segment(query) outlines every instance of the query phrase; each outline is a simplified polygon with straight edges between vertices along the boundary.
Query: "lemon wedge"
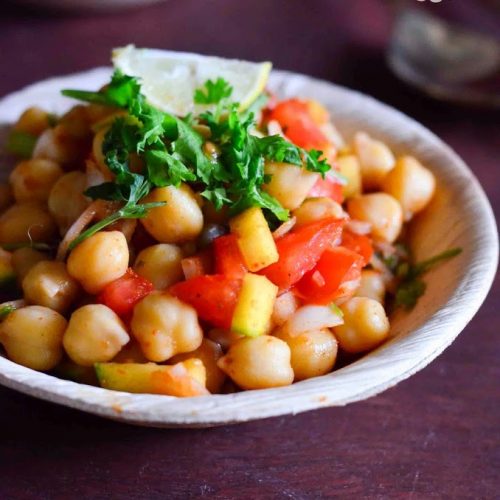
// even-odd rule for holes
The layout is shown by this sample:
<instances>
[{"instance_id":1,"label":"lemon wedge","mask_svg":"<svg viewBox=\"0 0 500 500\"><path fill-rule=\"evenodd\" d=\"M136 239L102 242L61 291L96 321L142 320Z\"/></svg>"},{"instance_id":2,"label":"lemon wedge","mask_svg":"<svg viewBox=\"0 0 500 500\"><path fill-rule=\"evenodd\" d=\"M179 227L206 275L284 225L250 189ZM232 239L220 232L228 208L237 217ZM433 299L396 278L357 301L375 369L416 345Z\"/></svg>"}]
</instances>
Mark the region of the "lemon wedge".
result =
<instances>
[{"instance_id":1,"label":"lemon wedge","mask_svg":"<svg viewBox=\"0 0 500 500\"><path fill-rule=\"evenodd\" d=\"M181 116L192 112L197 113L204 111L207 106L195 105L193 98L195 90L201 87L208 79L215 80L220 77L226 80L233 88L230 100L240 103L240 110L248 108L262 92L265 88L272 66L269 62L258 63L196 54L152 49L141 49L131 45L120 48L114 49L112 55L112 60L115 67L128 75L141 78L141 90L151 104L166 112Z\"/></svg>"}]
</instances>

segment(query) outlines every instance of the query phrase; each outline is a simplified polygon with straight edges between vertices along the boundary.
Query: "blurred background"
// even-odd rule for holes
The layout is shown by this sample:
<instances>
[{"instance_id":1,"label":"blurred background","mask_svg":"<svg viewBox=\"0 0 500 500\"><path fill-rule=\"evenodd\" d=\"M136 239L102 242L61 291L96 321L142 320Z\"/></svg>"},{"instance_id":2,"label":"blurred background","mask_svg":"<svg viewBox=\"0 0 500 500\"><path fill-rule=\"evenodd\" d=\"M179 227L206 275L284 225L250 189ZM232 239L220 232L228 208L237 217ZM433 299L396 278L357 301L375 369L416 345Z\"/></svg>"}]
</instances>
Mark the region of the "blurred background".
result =
<instances>
[{"instance_id":1,"label":"blurred background","mask_svg":"<svg viewBox=\"0 0 500 500\"><path fill-rule=\"evenodd\" d=\"M313 0L306 3L300 0L9 0L3 0L0 24L0 45L2 52L4 77L0 83L0 95L26 84L53 75L71 72L108 64L110 51L114 47L130 43L140 46L189 51L254 60L271 60L277 68L299 71L361 90L400 107L417 96L400 84L390 72L385 61L395 17L405 9L417 9L445 20L454 21L483 33L498 37L500 32L500 4L498 0ZM422 58L428 58L429 53L425 44L432 32L413 33L412 43L423 51ZM485 55L494 59L491 64L499 71L500 57L498 53ZM447 43L456 49L456 37ZM437 33L437 45L444 43ZM458 57L453 52L447 59ZM475 58L465 60L470 64Z\"/></svg>"},{"instance_id":2,"label":"blurred background","mask_svg":"<svg viewBox=\"0 0 500 500\"><path fill-rule=\"evenodd\" d=\"M140 429L121 425L44 403L0 387L0 461L4 478L19 477L16 482L0 481L0 498L153 498L210 496L233 497L238 492L259 492L267 498L337 498L343 494L347 498L493 498L498 496L499 449L498 420L499 399L498 382L498 306L500 299L500 281L497 276L492 293L472 323L439 359L404 383L362 403L220 429L183 431ZM127 44L273 62L274 67L304 73L364 92L419 120L456 150L476 174L500 218L500 184L498 159L500 155L499 69L500 0L143 0L144 7L133 6L136 0L2 0L0 8L0 97L43 78L109 65L111 48ZM433 17L473 31L443 27ZM424 16L400 17L408 9L416 10Z\"/></svg>"}]
</instances>

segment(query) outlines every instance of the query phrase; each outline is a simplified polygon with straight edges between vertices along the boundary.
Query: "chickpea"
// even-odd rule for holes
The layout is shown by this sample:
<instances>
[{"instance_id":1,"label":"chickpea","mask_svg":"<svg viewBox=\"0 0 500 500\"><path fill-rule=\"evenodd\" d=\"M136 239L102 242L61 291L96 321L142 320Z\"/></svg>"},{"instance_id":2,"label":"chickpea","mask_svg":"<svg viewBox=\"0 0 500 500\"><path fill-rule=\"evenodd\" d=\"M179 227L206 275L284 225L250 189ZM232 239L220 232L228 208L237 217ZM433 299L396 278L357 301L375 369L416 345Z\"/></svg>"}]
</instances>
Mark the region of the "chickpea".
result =
<instances>
[{"instance_id":1,"label":"chickpea","mask_svg":"<svg viewBox=\"0 0 500 500\"><path fill-rule=\"evenodd\" d=\"M361 168L358 160L355 155L350 154L348 155L341 156L336 160L340 172L345 178L347 180L346 184L342 186L342 192L345 199L347 199L361 194L362 190L362 185Z\"/></svg>"},{"instance_id":2,"label":"chickpea","mask_svg":"<svg viewBox=\"0 0 500 500\"><path fill-rule=\"evenodd\" d=\"M371 270L362 270L359 286L355 293L355 296L360 297L366 297L377 301L383 304L385 299L386 287L384 278L379 271Z\"/></svg>"},{"instance_id":3,"label":"chickpea","mask_svg":"<svg viewBox=\"0 0 500 500\"><path fill-rule=\"evenodd\" d=\"M95 160L100 170L106 171L108 168L102 148L104 139L106 135L109 130L109 127L104 127L98 131L94 136L92 144L92 152Z\"/></svg>"},{"instance_id":4,"label":"chickpea","mask_svg":"<svg viewBox=\"0 0 500 500\"><path fill-rule=\"evenodd\" d=\"M19 243L42 242L48 242L56 235L57 229L55 222L44 205L38 202L24 202L13 205L0 216L0 243Z\"/></svg>"},{"instance_id":5,"label":"chickpea","mask_svg":"<svg viewBox=\"0 0 500 500\"><path fill-rule=\"evenodd\" d=\"M263 189L278 200L284 208L291 210L295 210L303 203L309 192L318 179L320 174L307 171L305 168L301 168L297 166L284 163L267 162L265 168L266 174L272 176L269 184L264 184Z\"/></svg>"},{"instance_id":6,"label":"chickpea","mask_svg":"<svg viewBox=\"0 0 500 500\"><path fill-rule=\"evenodd\" d=\"M340 307L344 315L344 324L334 327L334 333L338 340L342 350L352 353L360 353L373 349L381 343L388 337L390 326L388 319L383 306L377 301L373 299L364 297L354 297L341 305Z\"/></svg>"},{"instance_id":7,"label":"chickpea","mask_svg":"<svg viewBox=\"0 0 500 500\"><path fill-rule=\"evenodd\" d=\"M113 108L107 106L95 104L90 104L86 106L85 105L84 109L88 123L97 125L103 121L109 119L113 118L117 115L123 115L127 114L123 111L117 111Z\"/></svg>"},{"instance_id":8,"label":"chickpea","mask_svg":"<svg viewBox=\"0 0 500 500\"><path fill-rule=\"evenodd\" d=\"M121 277L126 271L128 267L129 257L129 252L127 242L125 236L120 231L102 231L93 235L78 245L71 253L68 259L67 265L69 274L78 281L89 294L96 294L109 283Z\"/></svg>"},{"instance_id":9,"label":"chickpea","mask_svg":"<svg viewBox=\"0 0 500 500\"><path fill-rule=\"evenodd\" d=\"M134 264L134 269L136 273L146 278L152 282L156 289L164 289L184 278L181 262L183 255L182 251L178 246L170 244L157 244L144 249L138 254Z\"/></svg>"},{"instance_id":10,"label":"chickpea","mask_svg":"<svg viewBox=\"0 0 500 500\"><path fill-rule=\"evenodd\" d=\"M301 206L292 212L292 215L296 217L296 226L299 227L308 223L329 217L341 218L345 215L341 205L329 198L323 197L319 197L315 198L309 198L304 201Z\"/></svg>"},{"instance_id":11,"label":"chickpea","mask_svg":"<svg viewBox=\"0 0 500 500\"><path fill-rule=\"evenodd\" d=\"M203 226L203 216L194 193L190 187L182 183L178 189L172 186L153 189L148 196L142 200L146 203L151 202L167 202L164 206L153 208L145 217L139 220L150 234L160 242L165 243L182 243L194 239L201 233Z\"/></svg>"},{"instance_id":12,"label":"chickpea","mask_svg":"<svg viewBox=\"0 0 500 500\"><path fill-rule=\"evenodd\" d=\"M28 273L33 266L42 261L47 260L47 255L30 247L22 247L13 251L12 256L12 264L18 281L20 285L23 279Z\"/></svg>"},{"instance_id":13,"label":"chickpea","mask_svg":"<svg viewBox=\"0 0 500 500\"><path fill-rule=\"evenodd\" d=\"M0 341L3 345L10 360L32 369L43 371L51 370L59 363L63 356L62 341L67 322L61 314L46 307L34 305L21 308L10 313L0 326Z\"/></svg>"},{"instance_id":14,"label":"chickpea","mask_svg":"<svg viewBox=\"0 0 500 500\"><path fill-rule=\"evenodd\" d=\"M66 312L79 295L79 284L67 273L66 266L63 262L47 261L48 260L39 262L33 266L22 281L22 286L25 299L28 303L45 306L62 313Z\"/></svg>"},{"instance_id":15,"label":"chickpea","mask_svg":"<svg viewBox=\"0 0 500 500\"><path fill-rule=\"evenodd\" d=\"M395 166L395 159L393 154L386 144L380 141L372 139L369 135L363 132L358 132L354 138L353 145L355 153L360 163L363 187L366 189L376 189L380 188L382 181L385 176Z\"/></svg>"},{"instance_id":16,"label":"chickpea","mask_svg":"<svg viewBox=\"0 0 500 500\"><path fill-rule=\"evenodd\" d=\"M88 154L90 131L88 124L82 117L76 116L79 112L72 115L66 114L54 128L47 129L42 133L38 139L33 152L33 158L43 158L52 160L61 165L77 165L82 162L85 157Z\"/></svg>"},{"instance_id":17,"label":"chickpea","mask_svg":"<svg viewBox=\"0 0 500 500\"><path fill-rule=\"evenodd\" d=\"M124 346L117 355L113 358L112 362L117 363L148 363L148 361L145 357L139 344L135 339L131 339L129 343Z\"/></svg>"},{"instance_id":18,"label":"chickpea","mask_svg":"<svg viewBox=\"0 0 500 500\"><path fill-rule=\"evenodd\" d=\"M14 130L37 136L38 136L43 132L50 127L50 116L46 111L38 107L34 106L28 108L23 112L14 126Z\"/></svg>"},{"instance_id":19,"label":"chickpea","mask_svg":"<svg viewBox=\"0 0 500 500\"><path fill-rule=\"evenodd\" d=\"M20 202L27 201L38 201L42 202L47 201L51 189L58 179L62 176L63 172L58 164L50 160L42 159L31 159L19 163L10 174L10 180L16 201Z\"/></svg>"},{"instance_id":20,"label":"chickpea","mask_svg":"<svg viewBox=\"0 0 500 500\"><path fill-rule=\"evenodd\" d=\"M89 200L83 193L87 186L87 176L82 172L78 171L74 171L64 175L57 180L50 192L48 199L48 207L50 212L58 224L61 234L65 234L69 228L89 204Z\"/></svg>"},{"instance_id":21,"label":"chickpea","mask_svg":"<svg viewBox=\"0 0 500 500\"><path fill-rule=\"evenodd\" d=\"M291 363L291 351L285 341L265 334L257 337L246 337L239 340L231 346L227 354L218 360L218 366L240 387L247 390L285 386L293 383L294 375Z\"/></svg>"},{"instance_id":22,"label":"chickpea","mask_svg":"<svg viewBox=\"0 0 500 500\"><path fill-rule=\"evenodd\" d=\"M12 188L9 183L0 183L0 212L6 209L14 202L14 198Z\"/></svg>"},{"instance_id":23,"label":"chickpea","mask_svg":"<svg viewBox=\"0 0 500 500\"><path fill-rule=\"evenodd\" d=\"M217 365L217 361L221 358L223 354L221 346L211 340L204 338L200 346L195 350L188 353L178 354L169 360L169 364L173 364L193 358L201 360L206 370L206 388L212 393L219 393L225 380L225 374Z\"/></svg>"},{"instance_id":24,"label":"chickpea","mask_svg":"<svg viewBox=\"0 0 500 500\"><path fill-rule=\"evenodd\" d=\"M190 352L198 348L202 344L203 333L199 325L197 314L194 308L165 293L156 292L148 295L135 306L131 323L132 333L139 343L147 359L157 362L166 361L176 354Z\"/></svg>"},{"instance_id":25,"label":"chickpea","mask_svg":"<svg viewBox=\"0 0 500 500\"><path fill-rule=\"evenodd\" d=\"M115 357L122 348L130 339L123 323L113 310L102 304L91 304L78 308L71 316L62 341L67 354L74 362L82 366L91 366L95 363L109 361Z\"/></svg>"},{"instance_id":26,"label":"chickpea","mask_svg":"<svg viewBox=\"0 0 500 500\"><path fill-rule=\"evenodd\" d=\"M434 175L417 160L413 157L409 156L399 158L394 169L389 172L382 182L382 189L387 193L393 196L400 202L405 216L405 220L411 219L412 215L419 212L425 208L430 201L434 193L436 183Z\"/></svg>"},{"instance_id":27,"label":"chickpea","mask_svg":"<svg viewBox=\"0 0 500 500\"><path fill-rule=\"evenodd\" d=\"M79 104L73 107L62 116L59 121L65 136L69 138L84 138L88 137L91 131L90 128L90 123L88 109L87 105Z\"/></svg>"},{"instance_id":28,"label":"chickpea","mask_svg":"<svg viewBox=\"0 0 500 500\"><path fill-rule=\"evenodd\" d=\"M331 331L327 329L315 330L302 333L296 336L291 336L284 330L279 330L275 335L287 343L291 352L291 363L295 376L295 380L302 380L326 374L332 370L336 360L338 348L337 340Z\"/></svg>"},{"instance_id":29,"label":"chickpea","mask_svg":"<svg viewBox=\"0 0 500 500\"><path fill-rule=\"evenodd\" d=\"M218 328L213 328L207 332L207 337L214 342L220 345L224 351L227 351L233 343L240 339L244 337L242 334L237 333L230 330L226 330Z\"/></svg>"},{"instance_id":30,"label":"chickpea","mask_svg":"<svg viewBox=\"0 0 500 500\"><path fill-rule=\"evenodd\" d=\"M395 198L385 193L379 192L360 196L350 199L347 206L349 215L354 219L369 222L372 227L372 234L375 239L386 241L390 243L394 242L398 237L401 231L403 222L403 215L401 206Z\"/></svg>"}]
</instances>

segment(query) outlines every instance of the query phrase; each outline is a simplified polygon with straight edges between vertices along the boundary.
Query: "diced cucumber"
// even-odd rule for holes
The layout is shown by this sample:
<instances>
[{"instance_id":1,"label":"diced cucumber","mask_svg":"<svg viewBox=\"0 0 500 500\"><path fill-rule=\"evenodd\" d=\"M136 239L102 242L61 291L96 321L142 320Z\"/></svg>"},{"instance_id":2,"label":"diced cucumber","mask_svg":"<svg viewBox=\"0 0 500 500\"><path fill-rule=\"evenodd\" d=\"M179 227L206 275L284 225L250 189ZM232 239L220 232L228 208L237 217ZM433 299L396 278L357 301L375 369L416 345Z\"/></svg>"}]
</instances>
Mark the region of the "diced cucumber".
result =
<instances>
[{"instance_id":1,"label":"diced cucumber","mask_svg":"<svg viewBox=\"0 0 500 500\"><path fill-rule=\"evenodd\" d=\"M242 286L236 307L233 316L231 330L237 333L253 337L264 334L268 330L272 313L278 290L278 287L271 282L264 276L248 273L244 277Z\"/></svg>"}]
</instances>

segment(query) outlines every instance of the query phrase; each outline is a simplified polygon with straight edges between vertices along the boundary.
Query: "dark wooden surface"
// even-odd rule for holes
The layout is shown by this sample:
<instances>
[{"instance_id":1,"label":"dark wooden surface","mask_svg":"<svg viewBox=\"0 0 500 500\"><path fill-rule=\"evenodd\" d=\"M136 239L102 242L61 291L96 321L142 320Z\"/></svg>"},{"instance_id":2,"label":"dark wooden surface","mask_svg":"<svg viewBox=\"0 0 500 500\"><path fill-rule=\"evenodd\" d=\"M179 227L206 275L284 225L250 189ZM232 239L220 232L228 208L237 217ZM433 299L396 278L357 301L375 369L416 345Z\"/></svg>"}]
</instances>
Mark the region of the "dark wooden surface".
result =
<instances>
[{"instance_id":1,"label":"dark wooden surface","mask_svg":"<svg viewBox=\"0 0 500 500\"><path fill-rule=\"evenodd\" d=\"M494 288L480 312L452 346L426 369L380 396L350 406L210 430L157 430L121 425L32 399L0 388L0 498L145 498L187 498L201 496L225 498L498 498L500 486L500 390L499 386L500 332L500 282L497 277ZM140 45L273 61L276 67L300 71L359 89L395 106L424 123L459 152L477 175L499 215L500 211L500 116L490 113L457 109L428 100L403 86L386 69L382 52L389 32L391 13L386 4L375 0L324 1L318 0L171 0L159 6L104 16L64 17L25 11L0 3L0 95L42 78L106 64L111 47L130 42ZM500 26L498 16L467 10L477 1L443 0L442 4L427 5L437 12L452 8L451 14L491 31Z\"/></svg>"}]
</instances>

